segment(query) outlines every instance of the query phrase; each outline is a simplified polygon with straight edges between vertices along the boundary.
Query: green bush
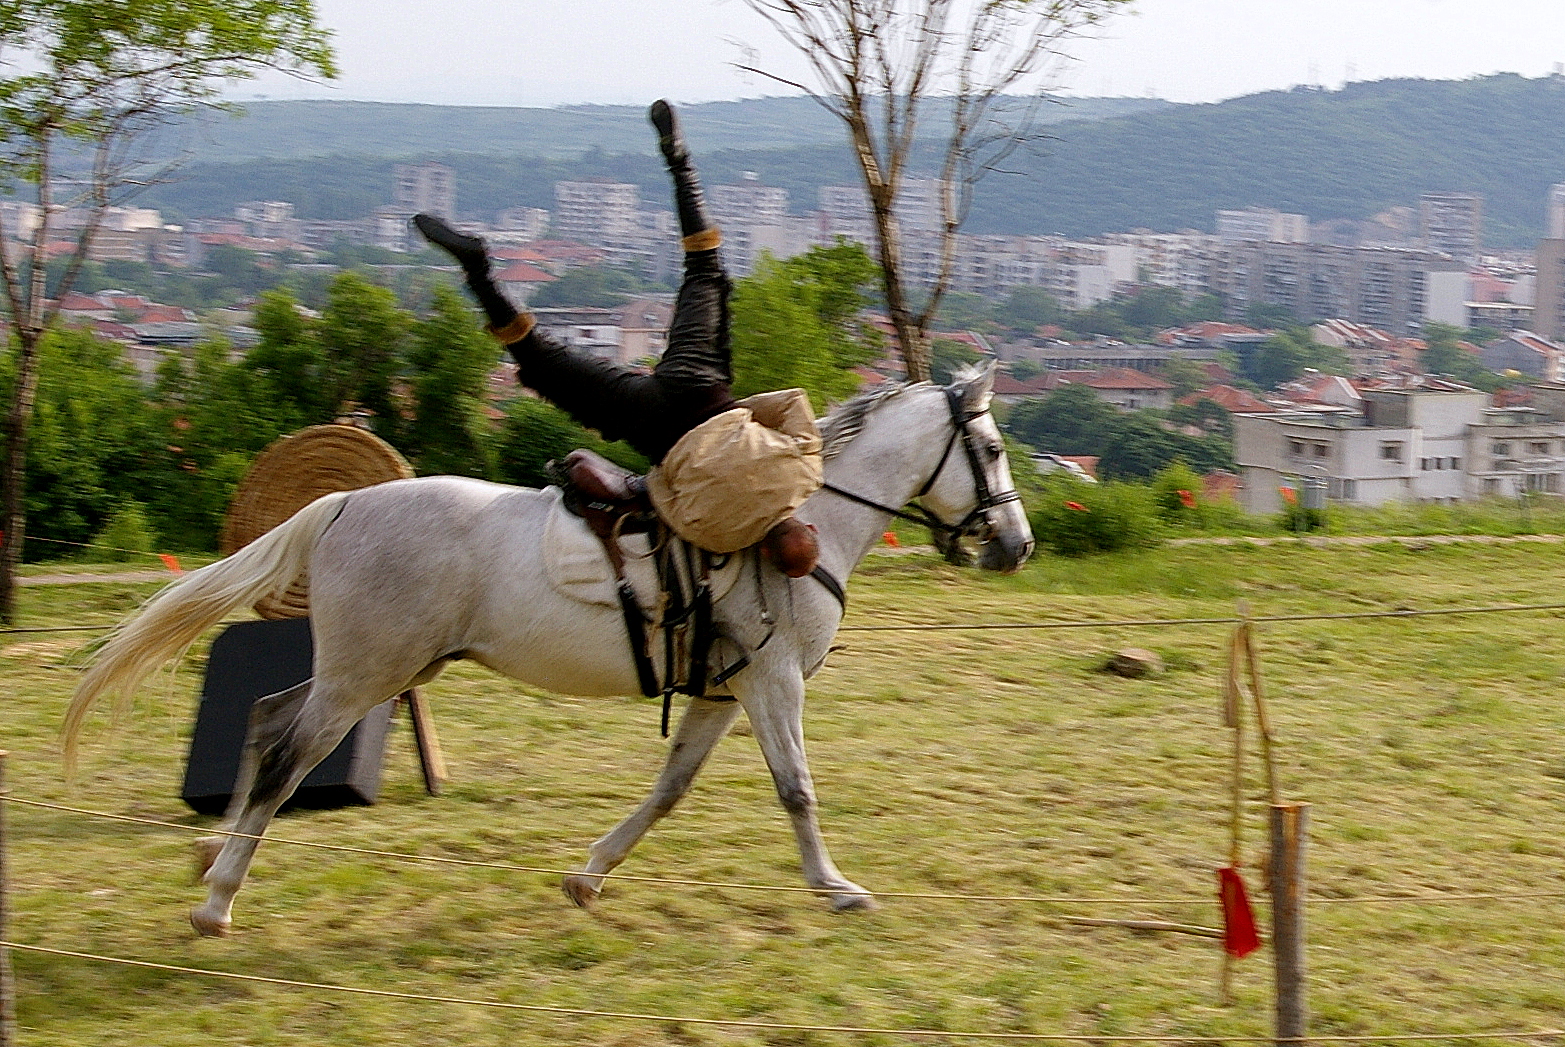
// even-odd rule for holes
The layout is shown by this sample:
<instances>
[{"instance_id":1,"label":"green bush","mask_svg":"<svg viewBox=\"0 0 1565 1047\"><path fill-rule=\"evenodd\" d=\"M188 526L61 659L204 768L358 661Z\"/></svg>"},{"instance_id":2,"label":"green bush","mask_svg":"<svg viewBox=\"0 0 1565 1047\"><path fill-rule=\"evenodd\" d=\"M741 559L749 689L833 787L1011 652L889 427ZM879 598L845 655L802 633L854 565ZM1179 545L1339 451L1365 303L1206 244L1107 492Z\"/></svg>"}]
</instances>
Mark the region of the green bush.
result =
<instances>
[{"instance_id":1,"label":"green bush","mask_svg":"<svg viewBox=\"0 0 1565 1047\"><path fill-rule=\"evenodd\" d=\"M1285 503L1284 509L1277 519L1278 525L1284 531L1295 533L1305 533L1319 531L1326 532L1331 530L1329 511L1325 509L1311 509L1295 503Z\"/></svg>"},{"instance_id":2,"label":"green bush","mask_svg":"<svg viewBox=\"0 0 1565 1047\"><path fill-rule=\"evenodd\" d=\"M1161 541L1161 529L1151 489L1147 486L1114 482L1092 483L1065 476L1053 476L1042 481L1030 507L1028 516L1038 545L1062 555L1079 556L1111 551L1154 547Z\"/></svg>"},{"instance_id":3,"label":"green bush","mask_svg":"<svg viewBox=\"0 0 1565 1047\"><path fill-rule=\"evenodd\" d=\"M146 514L140 504L134 501L127 501L114 510L86 553L91 559L112 562L125 562L152 554L155 542L155 536Z\"/></svg>"},{"instance_id":4,"label":"green bush","mask_svg":"<svg viewBox=\"0 0 1565 1047\"><path fill-rule=\"evenodd\" d=\"M1200 506L1199 497L1203 489L1201 478L1183 460L1176 460L1156 474L1150 486L1154 505L1159 518L1166 523L1185 526L1196 523Z\"/></svg>"}]
</instances>

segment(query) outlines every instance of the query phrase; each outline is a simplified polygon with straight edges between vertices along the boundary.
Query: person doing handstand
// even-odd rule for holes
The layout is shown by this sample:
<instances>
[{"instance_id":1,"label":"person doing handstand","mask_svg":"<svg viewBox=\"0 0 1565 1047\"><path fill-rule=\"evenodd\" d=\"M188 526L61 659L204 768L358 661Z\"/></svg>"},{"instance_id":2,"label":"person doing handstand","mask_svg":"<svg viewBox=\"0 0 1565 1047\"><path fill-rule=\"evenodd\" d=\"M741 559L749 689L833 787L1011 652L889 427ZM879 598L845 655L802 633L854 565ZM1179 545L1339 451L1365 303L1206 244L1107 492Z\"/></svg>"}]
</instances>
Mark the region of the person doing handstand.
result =
<instances>
[{"instance_id":1,"label":"person doing handstand","mask_svg":"<svg viewBox=\"0 0 1565 1047\"><path fill-rule=\"evenodd\" d=\"M706 212L703 192L672 108L660 99L648 111L672 180L684 254L683 275L663 355L649 374L558 343L537 329L533 315L518 310L491 280L489 255L481 238L460 233L435 216L419 213L412 221L425 239L449 253L461 265L468 287L487 316L489 332L506 347L518 366L518 381L607 438L624 440L657 467L690 431L742 405L733 397L728 299L731 285L718 253L722 234ZM791 576L807 574L817 559L814 531L789 515L765 533L762 550ZM744 499L745 491L734 491L733 498Z\"/></svg>"}]
</instances>

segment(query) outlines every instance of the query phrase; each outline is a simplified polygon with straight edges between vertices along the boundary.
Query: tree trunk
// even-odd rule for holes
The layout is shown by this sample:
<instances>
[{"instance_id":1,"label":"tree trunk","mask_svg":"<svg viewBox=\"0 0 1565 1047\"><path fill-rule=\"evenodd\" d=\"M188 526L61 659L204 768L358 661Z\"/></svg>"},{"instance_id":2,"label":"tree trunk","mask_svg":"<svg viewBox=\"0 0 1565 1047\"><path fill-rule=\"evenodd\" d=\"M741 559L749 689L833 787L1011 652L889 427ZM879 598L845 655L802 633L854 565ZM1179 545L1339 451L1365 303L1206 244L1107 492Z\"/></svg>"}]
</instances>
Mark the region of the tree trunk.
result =
<instances>
[{"instance_id":1,"label":"tree trunk","mask_svg":"<svg viewBox=\"0 0 1565 1047\"><path fill-rule=\"evenodd\" d=\"M871 198L876 225L878 250L889 319L896 330L908 382L931 381L931 364L927 339L907 303L902 276L899 237L890 203Z\"/></svg>"},{"instance_id":2,"label":"tree trunk","mask_svg":"<svg viewBox=\"0 0 1565 1047\"><path fill-rule=\"evenodd\" d=\"M38 350L42 332L23 326L15 333L19 344L15 390L4 430L5 460L0 482L0 527L4 528L0 540L0 621L9 626L15 623L16 578L25 532L25 468L27 437L36 397L38 374Z\"/></svg>"}]
</instances>

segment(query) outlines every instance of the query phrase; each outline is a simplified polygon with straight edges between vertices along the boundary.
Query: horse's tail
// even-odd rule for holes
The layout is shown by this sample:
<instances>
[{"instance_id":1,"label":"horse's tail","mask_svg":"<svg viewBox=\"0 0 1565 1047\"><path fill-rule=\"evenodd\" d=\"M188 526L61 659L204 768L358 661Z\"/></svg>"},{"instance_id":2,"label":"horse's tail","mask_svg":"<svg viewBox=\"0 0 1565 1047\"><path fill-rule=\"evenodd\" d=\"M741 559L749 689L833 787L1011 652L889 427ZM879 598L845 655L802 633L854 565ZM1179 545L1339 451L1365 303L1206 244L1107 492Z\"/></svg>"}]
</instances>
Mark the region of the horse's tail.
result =
<instances>
[{"instance_id":1,"label":"horse's tail","mask_svg":"<svg viewBox=\"0 0 1565 1047\"><path fill-rule=\"evenodd\" d=\"M125 702L142 680L170 658L185 650L207 629L225 615L290 585L308 566L315 543L337 517L348 492L338 492L321 497L272 530L234 554L191 573L157 593L138 612L115 628L92 656L66 712L62 732L66 768L74 770L78 738L87 714L102 695L112 693Z\"/></svg>"}]
</instances>

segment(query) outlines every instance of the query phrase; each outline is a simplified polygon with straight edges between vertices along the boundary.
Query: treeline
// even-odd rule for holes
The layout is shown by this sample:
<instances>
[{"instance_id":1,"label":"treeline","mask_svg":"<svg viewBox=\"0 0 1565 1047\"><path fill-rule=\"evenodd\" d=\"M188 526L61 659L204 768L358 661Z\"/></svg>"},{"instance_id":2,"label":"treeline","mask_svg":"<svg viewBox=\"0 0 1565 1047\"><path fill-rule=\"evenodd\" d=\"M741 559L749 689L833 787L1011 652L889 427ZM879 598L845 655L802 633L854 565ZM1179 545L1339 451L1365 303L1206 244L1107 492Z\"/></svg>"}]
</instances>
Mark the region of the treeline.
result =
<instances>
[{"instance_id":1,"label":"treeline","mask_svg":"<svg viewBox=\"0 0 1565 1047\"><path fill-rule=\"evenodd\" d=\"M422 281L398 291L373 282L376 274L345 269L324 285L319 311L303 309L294 291L284 286L262 292L253 314L259 344L241 353L216 334L188 351L168 351L150 380L134 372L121 346L76 329L57 329L45 340L26 473L28 559L51 559L85 545L123 546L138 531L167 551L213 549L234 490L257 453L280 436L354 412L425 474L461 474L532 486L549 483L545 465L576 447L591 447L635 470L647 463L624 444L606 444L545 402L520 394L497 405L490 396L489 377L502 355L460 293L446 281ZM857 323L875 270L860 247L841 246L766 265L734 288L732 333L737 395L795 385L809 390L818 410L854 390L850 369L883 351ZM12 395L12 354L0 358L0 396Z\"/></svg>"},{"instance_id":2,"label":"treeline","mask_svg":"<svg viewBox=\"0 0 1565 1047\"><path fill-rule=\"evenodd\" d=\"M1528 248L1541 234L1547 190L1565 169L1565 78L1500 74L1461 81L1394 80L1351 84L1337 91L1297 88L1197 106L1162 105L1106 119L1074 119L1050 128L1050 138L1007 162L1009 173L992 175L981 185L967 229L976 233L1087 236L1136 228L1212 230L1215 210L1259 205L1306 214L1313 220L1366 219L1395 206L1416 207L1420 193L1436 190L1475 191L1485 196L1485 244ZM556 180L605 177L641 185L649 207L661 207L668 189L634 106L578 109L566 132L581 144L575 151L459 132L443 107L381 106L367 110L388 129L372 133L301 136L292 149L329 140L341 156L191 163L180 182L148 191L146 203L189 217L229 213L235 203L259 198L294 200L304 218L359 218L390 198L392 164L399 159L440 159L456 169L460 210L484 217L514 204L549 208ZM719 104L704 138L695 131L705 107L692 107L691 132L708 183L735 182L747 171L790 192L795 212L811 210L821 185L857 183L855 168L845 141L825 124L801 134L804 99L765 99ZM257 126L286 137L286 119L269 117ZM324 106L344 103L265 103L269 106Z\"/></svg>"}]
</instances>

